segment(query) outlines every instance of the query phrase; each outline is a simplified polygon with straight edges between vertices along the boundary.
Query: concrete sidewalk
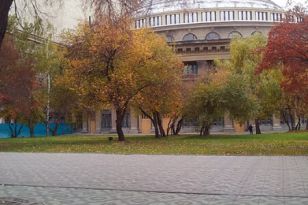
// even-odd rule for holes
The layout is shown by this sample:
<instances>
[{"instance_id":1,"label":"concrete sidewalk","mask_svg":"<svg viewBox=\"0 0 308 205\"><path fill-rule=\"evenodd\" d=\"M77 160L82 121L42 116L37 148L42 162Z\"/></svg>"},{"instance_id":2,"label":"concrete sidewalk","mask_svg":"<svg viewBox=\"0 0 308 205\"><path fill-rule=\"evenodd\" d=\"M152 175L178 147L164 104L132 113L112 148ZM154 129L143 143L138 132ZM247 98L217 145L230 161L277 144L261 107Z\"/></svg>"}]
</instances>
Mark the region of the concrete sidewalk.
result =
<instances>
[{"instance_id":1,"label":"concrete sidewalk","mask_svg":"<svg viewBox=\"0 0 308 205\"><path fill-rule=\"evenodd\" d=\"M0 205L1 199L8 201L8 197L12 197L42 204L177 204L308 204L308 157L235 157L205 156L168 156L158 155L154 156L142 155L115 155L93 154L34 154L0 153Z\"/></svg>"}]
</instances>

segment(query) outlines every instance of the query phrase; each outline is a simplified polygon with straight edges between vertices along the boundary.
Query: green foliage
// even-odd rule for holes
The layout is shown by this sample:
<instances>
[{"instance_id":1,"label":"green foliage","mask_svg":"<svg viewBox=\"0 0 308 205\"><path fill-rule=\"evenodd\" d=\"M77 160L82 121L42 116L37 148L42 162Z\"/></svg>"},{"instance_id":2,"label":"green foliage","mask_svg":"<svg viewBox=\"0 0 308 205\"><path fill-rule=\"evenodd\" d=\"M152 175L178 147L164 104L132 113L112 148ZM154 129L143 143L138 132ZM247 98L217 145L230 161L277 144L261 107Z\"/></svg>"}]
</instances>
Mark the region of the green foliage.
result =
<instances>
[{"instance_id":1,"label":"green foliage","mask_svg":"<svg viewBox=\"0 0 308 205\"><path fill-rule=\"evenodd\" d=\"M243 77L242 74L240 74L232 73L228 78L223 89L223 91L222 96L224 100L224 104L223 105L231 118L243 124L246 120L251 118L253 114L254 109L257 105L256 101L253 97L249 91L250 91L245 81L243 81Z\"/></svg>"},{"instance_id":2,"label":"green foliage","mask_svg":"<svg viewBox=\"0 0 308 205\"><path fill-rule=\"evenodd\" d=\"M222 116L223 116L225 109L223 97L223 92L222 88L219 87L212 84L200 83L200 84L196 86L195 90L189 100L188 110L186 110L186 116L187 116L193 119L198 119L199 123L201 126L206 125L211 125L214 121Z\"/></svg>"},{"instance_id":3,"label":"green foliage","mask_svg":"<svg viewBox=\"0 0 308 205\"><path fill-rule=\"evenodd\" d=\"M231 73L225 69L221 69L216 71L216 73L212 73L208 75L206 80L197 85L193 92L186 110L186 115L193 119L198 119L201 127L204 128L209 129L213 122L224 117L224 114L228 113L230 117L240 122L245 122L245 120L250 118L252 114L252 111L256 103L254 99L249 92L247 85L242 79L242 75L237 73Z\"/></svg>"},{"instance_id":4,"label":"green foliage","mask_svg":"<svg viewBox=\"0 0 308 205\"><path fill-rule=\"evenodd\" d=\"M228 108L228 110L232 113L232 117L242 122L253 118L258 119L267 118L279 110L281 95L280 83L281 79L281 73L277 70L269 72L265 72L259 75L256 70L262 58L262 52L266 45L267 41L265 37L261 35L257 35L246 38L241 38L233 39L230 46L231 50L231 59L228 61L221 61L216 64L220 67L223 67L231 72L231 78L235 78L229 81L231 84L226 87L230 87L226 95L231 95L230 98L236 101L239 99L238 103L233 102L229 105L235 105ZM244 96L244 93L238 96L232 95L232 93L239 94L238 91L245 92L249 100L244 103L239 96ZM236 86L242 86L241 90ZM238 88L238 89L233 90L233 88Z\"/></svg>"}]
</instances>

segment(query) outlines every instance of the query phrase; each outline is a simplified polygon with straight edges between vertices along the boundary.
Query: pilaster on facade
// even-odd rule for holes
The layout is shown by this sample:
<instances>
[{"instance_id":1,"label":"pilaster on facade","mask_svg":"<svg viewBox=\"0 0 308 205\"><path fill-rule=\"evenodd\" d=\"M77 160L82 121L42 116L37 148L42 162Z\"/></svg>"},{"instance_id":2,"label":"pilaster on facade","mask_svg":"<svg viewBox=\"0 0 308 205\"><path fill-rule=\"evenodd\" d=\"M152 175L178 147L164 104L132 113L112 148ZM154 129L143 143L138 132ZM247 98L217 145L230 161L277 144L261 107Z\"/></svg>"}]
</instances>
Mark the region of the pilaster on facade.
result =
<instances>
[{"instance_id":1,"label":"pilaster on facade","mask_svg":"<svg viewBox=\"0 0 308 205\"><path fill-rule=\"evenodd\" d=\"M224 132L233 132L235 131L234 127L233 122L230 118L231 117L227 114L225 114L224 117Z\"/></svg>"},{"instance_id":2,"label":"pilaster on facade","mask_svg":"<svg viewBox=\"0 0 308 205\"><path fill-rule=\"evenodd\" d=\"M102 117L102 112L100 111L96 111L95 115L96 127L96 133L99 134L101 133L102 127L101 129Z\"/></svg>"},{"instance_id":3,"label":"pilaster on facade","mask_svg":"<svg viewBox=\"0 0 308 205\"><path fill-rule=\"evenodd\" d=\"M82 131L83 133L87 133L88 131L88 116L86 112L83 112L82 117Z\"/></svg>"},{"instance_id":4,"label":"pilaster on facade","mask_svg":"<svg viewBox=\"0 0 308 205\"><path fill-rule=\"evenodd\" d=\"M220 17L220 11L218 10L215 11L216 17L216 21L219 21L217 22L221 21L221 17L220 19L221 15Z\"/></svg>"},{"instance_id":5,"label":"pilaster on facade","mask_svg":"<svg viewBox=\"0 0 308 205\"><path fill-rule=\"evenodd\" d=\"M132 110L130 113L130 131L128 131L132 134L138 134L139 131L138 126L138 122L139 118L137 114L135 114Z\"/></svg>"},{"instance_id":6,"label":"pilaster on facade","mask_svg":"<svg viewBox=\"0 0 308 205\"><path fill-rule=\"evenodd\" d=\"M279 118L275 115L274 114L272 120L273 118L273 131L278 131L282 130L281 121L280 123L280 118Z\"/></svg>"},{"instance_id":7,"label":"pilaster on facade","mask_svg":"<svg viewBox=\"0 0 308 205\"><path fill-rule=\"evenodd\" d=\"M234 20L237 21L239 20L239 12L240 11L236 10L234 12Z\"/></svg>"},{"instance_id":8,"label":"pilaster on facade","mask_svg":"<svg viewBox=\"0 0 308 205\"><path fill-rule=\"evenodd\" d=\"M112 124L111 122L112 126L111 133L116 133L116 110L115 109L111 109L112 113L111 118Z\"/></svg>"}]
</instances>

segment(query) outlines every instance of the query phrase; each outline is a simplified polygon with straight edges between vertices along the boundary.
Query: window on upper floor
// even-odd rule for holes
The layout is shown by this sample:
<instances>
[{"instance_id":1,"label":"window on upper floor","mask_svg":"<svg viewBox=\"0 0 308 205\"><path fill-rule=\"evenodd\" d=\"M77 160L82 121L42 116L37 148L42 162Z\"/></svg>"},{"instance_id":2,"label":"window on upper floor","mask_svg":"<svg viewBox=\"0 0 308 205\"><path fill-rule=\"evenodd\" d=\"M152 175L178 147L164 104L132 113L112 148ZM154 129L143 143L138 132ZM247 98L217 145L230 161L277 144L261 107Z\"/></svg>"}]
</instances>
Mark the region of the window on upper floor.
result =
<instances>
[{"instance_id":1,"label":"window on upper floor","mask_svg":"<svg viewBox=\"0 0 308 205\"><path fill-rule=\"evenodd\" d=\"M197 40L197 36L196 35L192 33L189 33L185 35L184 36L182 40L185 41L190 41Z\"/></svg>"},{"instance_id":2,"label":"window on upper floor","mask_svg":"<svg viewBox=\"0 0 308 205\"><path fill-rule=\"evenodd\" d=\"M205 38L207 40L219 40L220 39L220 35L218 33L214 32L211 32L207 34Z\"/></svg>"},{"instance_id":3,"label":"window on upper floor","mask_svg":"<svg viewBox=\"0 0 308 205\"><path fill-rule=\"evenodd\" d=\"M184 72L183 70L184 75L198 75L198 66L197 62L193 61L191 62L184 62Z\"/></svg>"},{"instance_id":4,"label":"window on upper floor","mask_svg":"<svg viewBox=\"0 0 308 205\"><path fill-rule=\"evenodd\" d=\"M169 43L174 42L174 37L171 35L167 35L166 38L167 42Z\"/></svg>"},{"instance_id":5,"label":"window on upper floor","mask_svg":"<svg viewBox=\"0 0 308 205\"><path fill-rule=\"evenodd\" d=\"M262 35L262 32L258 31L253 31L255 32L252 32L251 36L252 34L252 36L257 35Z\"/></svg>"},{"instance_id":6,"label":"window on upper floor","mask_svg":"<svg viewBox=\"0 0 308 205\"><path fill-rule=\"evenodd\" d=\"M236 31L232 31L231 33L230 31L228 38L230 39L237 38L241 38L242 36L242 34L240 32Z\"/></svg>"}]
</instances>

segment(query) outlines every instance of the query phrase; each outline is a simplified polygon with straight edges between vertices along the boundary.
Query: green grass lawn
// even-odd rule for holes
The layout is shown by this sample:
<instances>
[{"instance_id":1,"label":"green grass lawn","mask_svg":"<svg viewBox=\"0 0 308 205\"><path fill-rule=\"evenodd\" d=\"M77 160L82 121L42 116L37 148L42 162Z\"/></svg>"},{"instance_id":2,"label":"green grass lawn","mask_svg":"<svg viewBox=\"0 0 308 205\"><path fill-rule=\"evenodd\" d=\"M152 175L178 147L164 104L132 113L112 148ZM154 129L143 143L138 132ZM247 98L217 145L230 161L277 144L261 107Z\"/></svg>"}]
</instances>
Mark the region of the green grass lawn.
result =
<instances>
[{"instance_id":1,"label":"green grass lawn","mask_svg":"<svg viewBox=\"0 0 308 205\"><path fill-rule=\"evenodd\" d=\"M175 137L171 136L163 139L156 139L152 136L147 136L127 137L127 142L121 144L115 140L111 142L108 141L107 136L74 136L56 137L40 138L0 139L0 152L38 152L85 153L103 153L126 154L165 154L188 155L308 155L308 132L302 132L300 133L268 134L259 135L223 136L200 137L198 136L179 136Z\"/></svg>"}]
</instances>

